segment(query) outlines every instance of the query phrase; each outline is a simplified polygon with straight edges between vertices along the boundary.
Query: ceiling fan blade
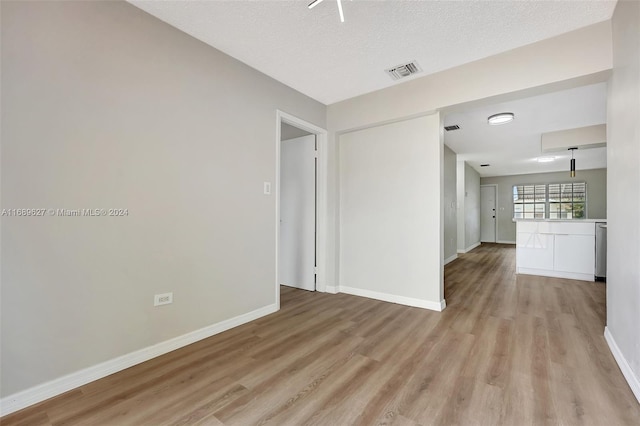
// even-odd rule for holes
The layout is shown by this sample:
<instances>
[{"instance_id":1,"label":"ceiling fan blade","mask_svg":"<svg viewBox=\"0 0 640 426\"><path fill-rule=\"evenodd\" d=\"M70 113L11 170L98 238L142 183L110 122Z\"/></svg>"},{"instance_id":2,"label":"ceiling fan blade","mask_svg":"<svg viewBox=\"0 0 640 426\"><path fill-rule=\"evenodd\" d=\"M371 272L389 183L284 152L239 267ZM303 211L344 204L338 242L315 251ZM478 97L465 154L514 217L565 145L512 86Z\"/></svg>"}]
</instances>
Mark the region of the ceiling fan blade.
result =
<instances>
[{"instance_id":1,"label":"ceiling fan blade","mask_svg":"<svg viewBox=\"0 0 640 426\"><path fill-rule=\"evenodd\" d=\"M344 22L344 17L341 0L337 0L337 2L340 18L341 22Z\"/></svg>"},{"instance_id":2,"label":"ceiling fan blade","mask_svg":"<svg viewBox=\"0 0 640 426\"><path fill-rule=\"evenodd\" d=\"M308 6L309 9L311 9L316 6L324 0L315 0L311 2Z\"/></svg>"}]
</instances>

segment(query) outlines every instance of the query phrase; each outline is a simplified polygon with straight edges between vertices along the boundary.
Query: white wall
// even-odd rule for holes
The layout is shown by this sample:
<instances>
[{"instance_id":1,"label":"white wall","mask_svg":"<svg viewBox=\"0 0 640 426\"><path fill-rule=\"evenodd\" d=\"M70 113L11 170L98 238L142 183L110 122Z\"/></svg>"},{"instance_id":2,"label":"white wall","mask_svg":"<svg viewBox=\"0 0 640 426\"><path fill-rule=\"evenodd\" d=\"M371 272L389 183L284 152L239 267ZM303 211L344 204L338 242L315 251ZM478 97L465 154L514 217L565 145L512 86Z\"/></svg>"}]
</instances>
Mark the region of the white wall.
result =
<instances>
[{"instance_id":1,"label":"white wall","mask_svg":"<svg viewBox=\"0 0 640 426\"><path fill-rule=\"evenodd\" d=\"M607 122L607 144L608 180L607 184L608 202L607 206L608 226L607 305L607 330L605 334L618 363L640 402L640 214L640 170L638 166L640 162L640 85L640 2L618 1L613 18L613 73L609 83Z\"/></svg>"},{"instance_id":2,"label":"white wall","mask_svg":"<svg viewBox=\"0 0 640 426\"><path fill-rule=\"evenodd\" d=\"M281 109L324 128L327 108L124 2L2 2L1 42L2 66L2 208L129 208L127 217L2 217L1 393L5 396L113 358L258 309L275 309L275 196L263 196L263 181L275 182L276 109ZM153 308L153 294L173 291L174 304Z\"/></svg>"},{"instance_id":3,"label":"white wall","mask_svg":"<svg viewBox=\"0 0 640 426\"><path fill-rule=\"evenodd\" d=\"M540 184L573 182L587 182L587 217L594 219L606 219L607 215L607 169L593 169L591 170L577 170L575 178L570 178L568 172L537 173L533 174L490 177L481 177L481 184L496 184L498 201L497 214L497 241L505 243L515 243L516 235L516 225L513 221L513 194L512 189L514 185L529 184Z\"/></svg>"},{"instance_id":4,"label":"white wall","mask_svg":"<svg viewBox=\"0 0 640 426\"><path fill-rule=\"evenodd\" d=\"M432 243L440 240L440 172L438 167L431 167L431 163L438 163L440 158L439 115L427 116L352 132L341 135L339 143L340 157L340 221L341 236L340 255L340 291L440 310L440 261L438 245Z\"/></svg>"},{"instance_id":5,"label":"white wall","mask_svg":"<svg viewBox=\"0 0 640 426\"><path fill-rule=\"evenodd\" d=\"M457 256L457 195L457 168L456 153L444 144L443 161L443 210L444 232L444 250L443 257L446 264L449 261L454 260Z\"/></svg>"}]
</instances>

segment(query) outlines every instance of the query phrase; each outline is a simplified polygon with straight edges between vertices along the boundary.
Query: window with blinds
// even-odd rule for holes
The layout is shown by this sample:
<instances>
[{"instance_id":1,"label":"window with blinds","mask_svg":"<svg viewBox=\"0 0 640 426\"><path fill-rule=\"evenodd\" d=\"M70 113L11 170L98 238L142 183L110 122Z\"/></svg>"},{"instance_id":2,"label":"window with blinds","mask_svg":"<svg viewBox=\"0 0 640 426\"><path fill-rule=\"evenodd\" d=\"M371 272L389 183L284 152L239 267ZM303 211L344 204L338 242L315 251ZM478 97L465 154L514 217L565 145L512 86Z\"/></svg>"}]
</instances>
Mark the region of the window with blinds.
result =
<instances>
[{"instance_id":1,"label":"window with blinds","mask_svg":"<svg viewBox=\"0 0 640 426\"><path fill-rule=\"evenodd\" d=\"M519 185L514 187L514 218L534 219L546 217L546 185Z\"/></svg>"},{"instance_id":2,"label":"window with blinds","mask_svg":"<svg viewBox=\"0 0 640 426\"><path fill-rule=\"evenodd\" d=\"M564 184L548 184L549 198L549 219L577 219L586 217L585 211L586 203L586 183L568 183Z\"/></svg>"},{"instance_id":3,"label":"window with blinds","mask_svg":"<svg viewBox=\"0 0 640 426\"><path fill-rule=\"evenodd\" d=\"M586 217L586 183L582 182L578 183L564 183L542 184L518 185L513 186L513 217L516 219L578 219Z\"/></svg>"}]
</instances>

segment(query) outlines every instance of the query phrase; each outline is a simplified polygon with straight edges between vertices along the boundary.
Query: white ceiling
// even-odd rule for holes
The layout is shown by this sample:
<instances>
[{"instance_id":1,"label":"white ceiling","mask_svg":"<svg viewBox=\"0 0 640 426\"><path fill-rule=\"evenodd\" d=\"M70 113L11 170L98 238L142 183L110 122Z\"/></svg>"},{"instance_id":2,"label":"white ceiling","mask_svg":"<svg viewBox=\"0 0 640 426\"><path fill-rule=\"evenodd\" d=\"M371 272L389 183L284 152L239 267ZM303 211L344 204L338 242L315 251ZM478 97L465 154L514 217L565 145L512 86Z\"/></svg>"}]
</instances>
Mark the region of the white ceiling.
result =
<instances>
[{"instance_id":1,"label":"white ceiling","mask_svg":"<svg viewBox=\"0 0 640 426\"><path fill-rule=\"evenodd\" d=\"M385 69L416 59L425 72L409 78L417 78L486 57L608 19L612 16L616 0L538 1L527 0L487 1L471 1L343 0L345 23L339 21L336 1L325 0L313 9L306 8L311 0L260 1L128 0L135 6L293 88L325 104L329 104L396 84L384 73Z\"/></svg>"},{"instance_id":2,"label":"white ceiling","mask_svg":"<svg viewBox=\"0 0 640 426\"><path fill-rule=\"evenodd\" d=\"M560 171L569 171L571 152L541 153L540 134L550 132L606 123L606 82L592 85L496 104L483 106L448 114L444 118L445 126L456 124L460 125L460 130L445 132L445 144L458 154L458 160L465 160L484 177ZM606 148L578 149L575 153L577 170L600 168L606 167ZM515 120L506 124L494 126L487 125L487 117L498 112L514 112ZM556 157L555 161L548 163L538 163L537 157ZM479 167L487 162L490 167Z\"/></svg>"}]
</instances>

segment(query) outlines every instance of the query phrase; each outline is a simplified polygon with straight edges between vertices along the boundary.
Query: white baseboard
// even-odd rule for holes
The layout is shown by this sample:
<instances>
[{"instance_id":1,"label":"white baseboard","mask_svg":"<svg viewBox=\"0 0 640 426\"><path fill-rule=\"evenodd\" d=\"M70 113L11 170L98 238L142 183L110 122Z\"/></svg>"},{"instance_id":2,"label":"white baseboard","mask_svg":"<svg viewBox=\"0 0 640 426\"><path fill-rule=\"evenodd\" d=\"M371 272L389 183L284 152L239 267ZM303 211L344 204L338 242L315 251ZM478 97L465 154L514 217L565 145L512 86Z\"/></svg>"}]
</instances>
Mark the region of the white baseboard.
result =
<instances>
[{"instance_id":1,"label":"white baseboard","mask_svg":"<svg viewBox=\"0 0 640 426\"><path fill-rule=\"evenodd\" d=\"M465 249L466 251L467 252L468 252L480 246L481 244L481 242L478 242L470 246Z\"/></svg>"},{"instance_id":2,"label":"white baseboard","mask_svg":"<svg viewBox=\"0 0 640 426\"><path fill-rule=\"evenodd\" d=\"M81 386L109 375L201 340L275 312L279 309L275 303L218 323L185 334L84 369L19 392L0 399L0 417L9 414Z\"/></svg>"},{"instance_id":3,"label":"white baseboard","mask_svg":"<svg viewBox=\"0 0 640 426\"><path fill-rule=\"evenodd\" d=\"M377 292L369 290L350 287L339 286L339 292L383 301L432 310L440 312L446 307L446 303L444 299L439 302L430 301L402 296L385 293Z\"/></svg>"},{"instance_id":4,"label":"white baseboard","mask_svg":"<svg viewBox=\"0 0 640 426\"><path fill-rule=\"evenodd\" d=\"M594 282L595 278L594 274L575 273L549 270L545 270L530 268L516 267L516 274L534 275L551 277L560 278L572 279L577 280Z\"/></svg>"},{"instance_id":5,"label":"white baseboard","mask_svg":"<svg viewBox=\"0 0 640 426\"><path fill-rule=\"evenodd\" d=\"M326 285L325 288L325 292L328 293L335 294L339 293L339 287L337 286L332 286Z\"/></svg>"},{"instance_id":6,"label":"white baseboard","mask_svg":"<svg viewBox=\"0 0 640 426\"><path fill-rule=\"evenodd\" d=\"M638 402L640 403L640 379L636 376L620 350L613 336L607 327L605 327L604 336L613 355L618 365L629 385Z\"/></svg>"},{"instance_id":7,"label":"white baseboard","mask_svg":"<svg viewBox=\"0 0 640 426\"><path fill-rule=\"evenodd\" d=\"M482 242L478 242L470 246L465 249L458 249L457 252L459 254L463 254L468 252L480 246Z\"/></svg>"},{"instance_id":8,"label":"white baseboard","mask_svg":"<svg viewBox=\"0 0 640 426\"><path fill-rule=\"evenodd\" d=\"M446 265L451 262L457 259L458 258L457 254L455 254L451 256L444 260L444 265Z\"/></svg>"},{"instance_id":9,"label":"white baseboard","mask_svg":"<svg viewBox=\"0 0 640 426\"><path fill-rule=\"evenodd\" d=\"M516 243L516 241L499 240L498 239L497 243L502 244L508 244L515 245Z\"/></svg>"}]
</instances>

